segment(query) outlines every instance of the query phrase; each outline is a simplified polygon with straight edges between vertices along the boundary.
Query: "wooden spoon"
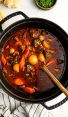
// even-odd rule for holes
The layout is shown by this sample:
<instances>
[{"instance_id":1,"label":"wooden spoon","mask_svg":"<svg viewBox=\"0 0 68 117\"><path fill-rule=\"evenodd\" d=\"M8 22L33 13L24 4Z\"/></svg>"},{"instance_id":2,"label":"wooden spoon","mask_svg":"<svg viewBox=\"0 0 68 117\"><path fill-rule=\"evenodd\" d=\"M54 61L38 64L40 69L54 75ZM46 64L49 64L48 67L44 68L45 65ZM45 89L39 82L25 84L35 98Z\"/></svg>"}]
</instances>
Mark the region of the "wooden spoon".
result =
<instances>
[{"instance_id":1,"label":"wooden spoon","mask_svg":"<svg viewBox=\"0 0 68 117\"><path fill-rule=\"evenodd\" d=\"M42 70L47 73L50 78L58 87L68 98L68 90L64 88L64 87L59 81L51 72L45 65L43 65Z\"/></svg>"}]
</instances>

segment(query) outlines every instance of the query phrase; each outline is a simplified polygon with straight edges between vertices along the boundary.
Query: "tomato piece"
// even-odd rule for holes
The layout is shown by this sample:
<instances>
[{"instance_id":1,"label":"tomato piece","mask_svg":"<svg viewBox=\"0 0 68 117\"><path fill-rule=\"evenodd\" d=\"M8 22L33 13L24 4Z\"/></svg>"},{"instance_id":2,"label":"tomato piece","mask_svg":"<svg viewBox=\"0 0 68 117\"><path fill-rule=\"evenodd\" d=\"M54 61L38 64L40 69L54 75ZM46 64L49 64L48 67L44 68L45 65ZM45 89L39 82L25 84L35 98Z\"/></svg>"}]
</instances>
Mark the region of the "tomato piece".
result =
<instances>
[{"instance_id":1,"label":"tomato piece","mask_svg":"<svg viewBox=\"0 0 68 117\"><path fill-rule=\"evenodd\" d=\"M23 78L18 78L14 79L14 84L17 85L21 85L25 84L25 82Z\"/></svg>"},{"instance_id":2,"label":"tomato piece","mask_svg":"<svg viewBox=\"0 0 68 117\"><path fill-rule=\"evenodd\" d=\"M24 90L26 92L30 94L31 94L35 93L35 89L30 87L25 87Z\"/></svg>"},{"instance_id":3,"label":"tomato piece","mask_svg":"<svg viewBox=\"0 0 68 117\"><path fill-rule=\"evenodd\" d=\"M1 60L3 65L7 64L6 63L6 60L3 54L2 55Z\"/></svg>"}]
</instances>

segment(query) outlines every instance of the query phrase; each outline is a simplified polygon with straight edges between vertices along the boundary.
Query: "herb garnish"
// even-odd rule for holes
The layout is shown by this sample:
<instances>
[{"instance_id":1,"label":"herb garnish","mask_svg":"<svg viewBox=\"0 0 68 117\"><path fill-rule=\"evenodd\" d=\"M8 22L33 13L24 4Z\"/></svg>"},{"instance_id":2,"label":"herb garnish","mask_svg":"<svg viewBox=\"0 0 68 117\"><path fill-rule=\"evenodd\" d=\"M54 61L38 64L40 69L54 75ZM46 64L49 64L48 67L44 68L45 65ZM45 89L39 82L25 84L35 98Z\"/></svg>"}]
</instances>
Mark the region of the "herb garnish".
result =
<instances>
[{"instance_id":1,"label":"herb garnish","mask_svg":"<svg viewBox=\"0 0 68 117\"><path fill-rule=\"evenodd\" d=\"M40 6L44 8L49 8L54 5L55 1L56 0L37 0Z\"/></svg>"}]
</instances>

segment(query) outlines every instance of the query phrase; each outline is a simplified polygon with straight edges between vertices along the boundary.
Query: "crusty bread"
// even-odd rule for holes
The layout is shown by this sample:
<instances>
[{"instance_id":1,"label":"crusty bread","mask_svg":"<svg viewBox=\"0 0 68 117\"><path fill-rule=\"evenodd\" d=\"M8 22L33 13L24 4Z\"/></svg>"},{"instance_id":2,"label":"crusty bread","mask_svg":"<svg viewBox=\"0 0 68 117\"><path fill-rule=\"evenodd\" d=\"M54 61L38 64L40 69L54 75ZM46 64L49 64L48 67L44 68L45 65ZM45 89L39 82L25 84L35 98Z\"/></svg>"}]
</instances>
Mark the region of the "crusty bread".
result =
<instances>
[{"instance_id":1,"label":"crusty bread","mask_svg":"<svg viewBox=\"0 0 68 117\"><path fill-rule=\"evenodd\" d=\"M0 3L4 2L2 1L4 0L0 0Z\"/></svg>"},{"instance_id":2,"label":"crusty bread","mask_svg":"<svg viewBox=\"0 0 68 117\"><path fill-rule=\"evenodd\" d=\"M0 11L0 22L5 16L5 15L3 11Z\"/></svg>"},{"instance_id":3,"label":"crusty bread","mask_svg":"<svg viewBox=\"0 0 68 117\"><path fill-rule=\"evenodd\" d=\"M10 8L14 8L18 7L19 3L20 0L4 0L4 2L3 2L5 6L9 7Z\"/></svg>"}]
</instances>

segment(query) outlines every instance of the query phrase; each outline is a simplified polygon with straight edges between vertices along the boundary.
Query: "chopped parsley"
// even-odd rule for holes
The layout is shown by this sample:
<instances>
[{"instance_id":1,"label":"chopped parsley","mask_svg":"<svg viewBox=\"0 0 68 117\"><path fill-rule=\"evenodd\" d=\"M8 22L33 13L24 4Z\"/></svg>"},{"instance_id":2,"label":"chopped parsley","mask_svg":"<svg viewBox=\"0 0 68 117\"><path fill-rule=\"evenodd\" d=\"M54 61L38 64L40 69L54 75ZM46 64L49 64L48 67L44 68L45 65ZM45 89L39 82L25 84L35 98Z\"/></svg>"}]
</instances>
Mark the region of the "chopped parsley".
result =
<instances>
[{"instance_id":1,"label":"chopped parsley","mask_svg":"<svg viewBox=\"0 0 68 117\"><path fill-rule=\"evenodd\" d=\"M55 0L37 0L39 5L44 8L49 8L53 6L55 2Z\"/></svg>"}]
</instances>

